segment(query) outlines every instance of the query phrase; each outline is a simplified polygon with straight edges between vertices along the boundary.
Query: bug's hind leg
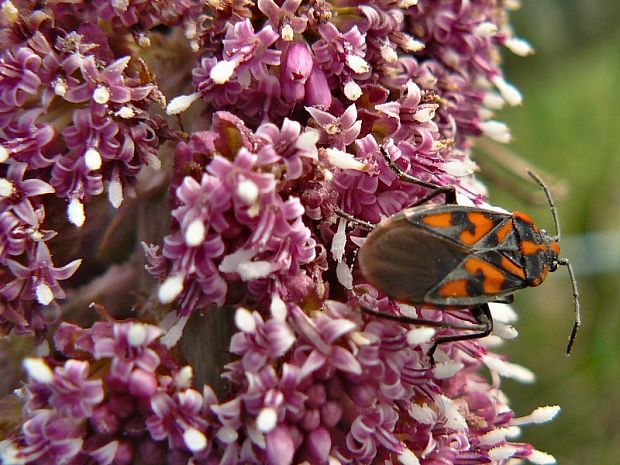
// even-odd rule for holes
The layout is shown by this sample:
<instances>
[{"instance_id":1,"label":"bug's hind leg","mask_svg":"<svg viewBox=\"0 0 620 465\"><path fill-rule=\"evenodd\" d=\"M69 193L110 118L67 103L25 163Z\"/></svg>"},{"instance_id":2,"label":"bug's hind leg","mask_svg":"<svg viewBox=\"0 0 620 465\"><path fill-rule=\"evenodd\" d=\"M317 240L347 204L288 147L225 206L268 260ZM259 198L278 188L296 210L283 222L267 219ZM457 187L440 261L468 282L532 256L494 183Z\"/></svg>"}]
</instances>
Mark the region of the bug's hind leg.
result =
<instances>
[{"instance_id":1,"label":"bug's hind leg","mask_svg":"<svg viewBox=\"0 0 620 465\"><path fill-rule=\"evenodd\" d=\"M476 319L476 324L472 325L470 329L478 331L473 333L438 337L427 353L432 365L436 364L435 363L433 355L439 345L441 344L466 340L472 340L482 338L488 336L493 331L493 321L488 304L483 304L475 306L471 310L471 315Z\"/></svg>"},{"instance_id":2,"label":"bug's hind leg","mask_svg":"<svg viewBox=\"0 0 620 465\"><path fill-rule=\"evenodd\" d=\"M386 148L382 145L380 150L390 169L395 172L402 181L417 185L431 189L431 191L407 207L415 207L423 204L435 197L441 194L445 194L445 204L457 204L455 187L451 185L443 186L430 182L424 181L408 174L395 164Z\"/></svg>"}]
</instances>

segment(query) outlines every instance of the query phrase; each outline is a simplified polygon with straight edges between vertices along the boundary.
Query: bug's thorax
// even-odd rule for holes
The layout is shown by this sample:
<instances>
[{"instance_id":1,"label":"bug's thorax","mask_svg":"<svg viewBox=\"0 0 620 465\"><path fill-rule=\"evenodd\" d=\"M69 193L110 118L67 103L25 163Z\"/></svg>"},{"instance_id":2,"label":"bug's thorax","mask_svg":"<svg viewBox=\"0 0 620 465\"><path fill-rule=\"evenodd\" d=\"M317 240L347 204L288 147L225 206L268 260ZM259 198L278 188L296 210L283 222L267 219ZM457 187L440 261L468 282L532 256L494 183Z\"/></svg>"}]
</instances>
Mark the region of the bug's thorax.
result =
<instances>
[{"instance_id":1,"label":"bug's thorax","mask_svg":"<svg viewBox=\"0 0 620 465\"><path fill-rule=\"evenodd\" d=\"M548 235L545 230L539 229L528 216L520 212L514 212L512 216L514 227L518 237L519 250L524 261L524 267L526 274L526 278L529 286L538 286L544 281L548 273L557 270L560 250L557 237Z\"/></svg>"}]
</instances>

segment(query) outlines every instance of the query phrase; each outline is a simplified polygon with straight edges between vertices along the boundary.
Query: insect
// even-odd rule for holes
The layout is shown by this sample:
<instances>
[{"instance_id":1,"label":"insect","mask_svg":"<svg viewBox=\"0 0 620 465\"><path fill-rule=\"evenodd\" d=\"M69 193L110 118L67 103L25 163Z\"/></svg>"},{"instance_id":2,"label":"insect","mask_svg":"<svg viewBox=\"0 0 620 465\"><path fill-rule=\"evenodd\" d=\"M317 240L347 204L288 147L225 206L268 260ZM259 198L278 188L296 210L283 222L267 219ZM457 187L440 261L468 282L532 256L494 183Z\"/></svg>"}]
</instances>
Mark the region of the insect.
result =
<instances>
[{"instance_id":1,"label":"insect","mask_svg":"<svg viewBox=\"0 0 620 465\"><path fill-rule=\"evenodd\" d=\"M476 323L470 325L433 321L386 314L364 308L365 313L406 323L475 331L471 333L438 337L428 353L431 359L437 345L449 342L479 338L489 335L493 328L493 321L488 306L490 302L512 303L514 292L522 288L538 286L560 265L566 266L571 280L575 312L575 319L566 350L567 354L571 352L581 320L577 285L571 264L567 259L559 258L560 227L556 208L549 189L539 177L528 171L529 175L543 190L548 201L557 234L551 236L539 228L526 214L519 212L508 213L457 204L454 186L440 186L417 179L407 174L394 164L388 152L382 147L382 153L391 169L403 180L430 188L429 193L413 204L377 225L362 221L342 211L336 213L364 228L371 230L357 254L360 271L366 280L389 297L399 302L442 310L469 309ZM445 195L445 205L428 205L428 201L441 194Z\"/></svg>"}]
</instances>

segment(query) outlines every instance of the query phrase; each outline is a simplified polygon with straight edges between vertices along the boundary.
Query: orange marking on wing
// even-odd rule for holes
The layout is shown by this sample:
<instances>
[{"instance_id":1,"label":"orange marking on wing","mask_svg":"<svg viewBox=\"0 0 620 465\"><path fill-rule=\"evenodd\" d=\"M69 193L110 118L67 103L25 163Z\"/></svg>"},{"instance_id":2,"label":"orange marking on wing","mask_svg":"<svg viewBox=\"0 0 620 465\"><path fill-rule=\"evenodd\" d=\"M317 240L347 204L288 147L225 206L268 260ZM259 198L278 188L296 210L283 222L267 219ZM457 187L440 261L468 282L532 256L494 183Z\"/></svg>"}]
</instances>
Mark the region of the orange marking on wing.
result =
<instances>
[{"instance_id":1,"label":"orange marking on wing","mask_svg":"<svg viewBox=\"0 0 620 465\"><path fill-rule=\"evenodd\" d=\"M507 220L501 227L497 232L496 236L498 244L501 244L512 229L513 228L513 224L511 220Z\"/></svg>"},{"instance_id":2,"label":"orange marking on wing","mask_svg":"<svg viewBox=\"0 0 620 465\"><path fill-rule=\"evenodd\" d=\"M483 281L483 289L486 294L497 294L501 289L502 285L505 281L505 277L503 272L487 262L476 258L469 258L465 263L464 267L471 275L475 276L481 273Z\"/></svg>"},{"instance_id":3,"label":"orange marking on wing","mask_svg":"<svg viewBox=\"0 0 620 465\"><path fill-rule=\"evenodd\" d=\"M459 237L462 243L466 245L472 245L479 241L480 239L490 231L493 226L493 222L484 213L476 212L470 212L467 216L468 220L474 227L473 233L468 230L464 230Z\"/></svg>"},{"instance_id":4,"label":"orange marking on wing","mask_svg":"<svg viewBox=\"0 0 620 465\"><path fill-rule=\"evenodd\" d=\"M468 296L467 287L467 279L460 279L458 280L450 281L443 285L438 289L438 295L443 298L454 297L464 297Z\"/></svg>"},{"instance_id":5,"label":"orange marking on wing","mask_svg":"<svg viewBox=\"0 0 620 465\"><path fill-rule=\"evenodd\" d=\"M501 265L503 269L523 280L527 279L526 278L524 270L520 267L516 265L510 260L503 256L501 260Z\"/></svg>"},{"instance_id":6,"label":"orange marking on wing","mask_svg":"<svg viewBox=\"0 0 620 465\"><path fill-rule=\"evenodd\" d=\"M443 228L447 228L452 226L452 213L437 213L439 214L428 215L423 217L423 222L427 225L432 227Z\"/></svg>"},{"instance_id":7,"label":"orange marking on wing","mask_svg":"<svg viewBox=\"0 0 620 465\"><path fill-rule=\"evenodd\" d=\"M524 213L517 211L512 214L513 219L514 218L518 218L525 222L526 223L530 224L534 224L533 220L527 215Z\"/></svg>"},{"instance_id":8,"label":"orange marking on wing","mask_svg":"<svg viewBox=\"0 0 620 465\"><path fill-rule=\"evenodd\" d=\"M545 252L545 244L539 244L535 242L531 241L521 241L519 247L520 245L520 250L523 255L532 255L537 253L541 251Z\"/></svg>"}]
</instances>

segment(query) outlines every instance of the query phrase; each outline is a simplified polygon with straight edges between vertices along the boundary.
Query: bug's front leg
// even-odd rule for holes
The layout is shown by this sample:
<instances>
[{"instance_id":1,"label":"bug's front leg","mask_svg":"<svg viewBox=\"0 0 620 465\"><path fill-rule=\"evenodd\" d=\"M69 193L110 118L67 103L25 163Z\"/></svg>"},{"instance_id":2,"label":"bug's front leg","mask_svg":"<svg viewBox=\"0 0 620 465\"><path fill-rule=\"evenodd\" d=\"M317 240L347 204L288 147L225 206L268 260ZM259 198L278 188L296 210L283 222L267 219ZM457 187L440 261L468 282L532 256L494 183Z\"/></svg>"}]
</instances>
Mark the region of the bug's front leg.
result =
<instances>
[{"instance_id":1,"label":"bug's front leg","mask_svg":"<svg viewBox=\"0 0 620 465\"><path fill-rule=\"evenodd\" d=\"M395 172L398 177L403 181L411 184L415 184L432 190L431 191L415 202L407 207L408 208L419 206L427 202L438 195L445 194L445 204L457 204L455 187L451 185L443 186L430 182L424 181L408 174L395 164L385 146L381 146L381 153L386 161L391 170Z\"/></svg>"},{"instance_id":2,"label":"bug's front leg","mask_svg":"<svg viewBox=\"0 0 620 465\"><path fill-rule=\"evenodd\" d=\"M473 333L438 337L427 353L427 354L433 367L435 365L434 354L439 344L441 344L466 340L472 340L482 338L490 335L493 329L493 321L488 304L485 303L474 307L469 310L477 323L472 325L467 329L475 330L478 331Z\"/></svg>"}]
</instances>

